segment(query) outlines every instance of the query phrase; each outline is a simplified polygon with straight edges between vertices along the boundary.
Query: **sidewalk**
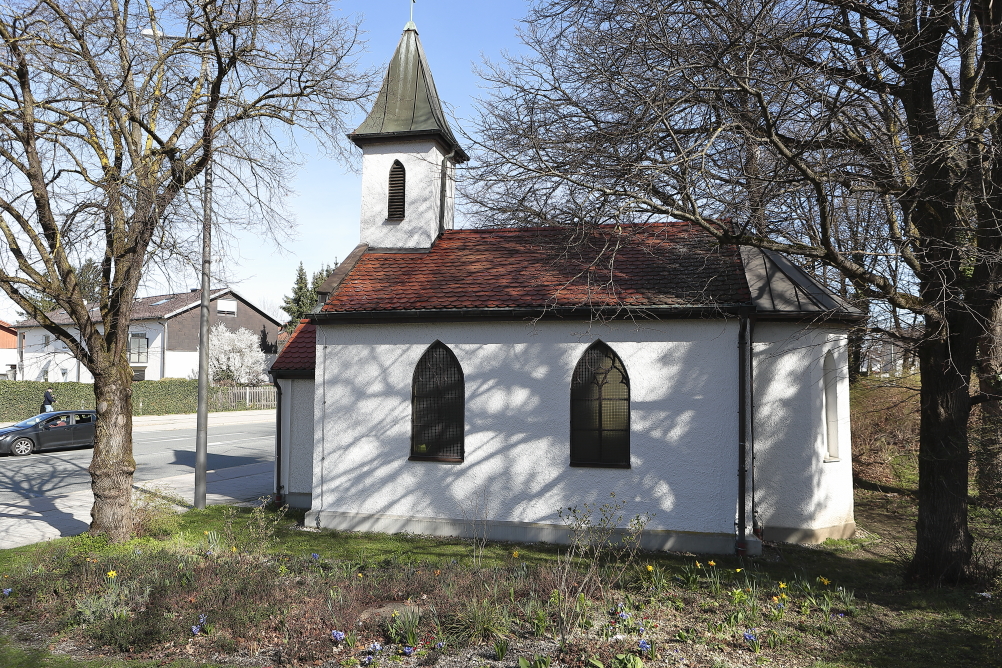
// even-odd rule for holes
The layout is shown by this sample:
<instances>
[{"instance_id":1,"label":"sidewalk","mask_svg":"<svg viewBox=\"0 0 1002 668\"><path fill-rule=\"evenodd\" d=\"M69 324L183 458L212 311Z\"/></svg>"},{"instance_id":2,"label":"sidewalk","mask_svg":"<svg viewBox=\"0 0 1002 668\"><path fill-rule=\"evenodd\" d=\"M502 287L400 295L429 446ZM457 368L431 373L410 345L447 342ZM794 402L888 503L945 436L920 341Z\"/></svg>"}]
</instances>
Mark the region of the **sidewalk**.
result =
<instances>
[{"instance_id":1,"label":"sidewalk","mask_svg":"<svg viewBox=\"0 0 1002 668\"><path fill-rule=\"evenodd\" d=\"M133 416L133 432L187 429L196 429L197 414L181 414L179 415L147 416ZM225 425L270 422L274 423L276 419L276 409L271 409L259 410L233 411L208 413L208 420L209 427L220 425Z\"/></svg>"},{"instance_id":2,"label":"sidewalk","mask_svg":"<svg viewBox=\"0 0 1002 668\"><path fill-rule=\"evenodd\" d=\"M28 499L12 504L0 503L0 549L8 549L60 537L80 534L88 530L93 497L91 490L57 496ZM209 505L225 504L246 505L273 492L274 463L267 462L234 467L207 472L206 481L207 493L205 502ZM176 496L191 504L194 497L194 474L181 475L136 483L134 488Z\"/></svg>"},{"instance_id":3,"label":"sidewalk","mask_svg":"<svg viewBox=\"0 0 1002 668\"><path fill-rule=\"evenodd\" d=\"M178 414L180 415L133 416L133 432L165 430L192 429L196 428L196 414ZM231 411L208 413L208 420L209 426L239 424L262 422L274 422L276 418L276 409L266 409L263 410ZM5 423L0 423L0 428L12 425L13 421Z\"/></svg>"}]
</instances>

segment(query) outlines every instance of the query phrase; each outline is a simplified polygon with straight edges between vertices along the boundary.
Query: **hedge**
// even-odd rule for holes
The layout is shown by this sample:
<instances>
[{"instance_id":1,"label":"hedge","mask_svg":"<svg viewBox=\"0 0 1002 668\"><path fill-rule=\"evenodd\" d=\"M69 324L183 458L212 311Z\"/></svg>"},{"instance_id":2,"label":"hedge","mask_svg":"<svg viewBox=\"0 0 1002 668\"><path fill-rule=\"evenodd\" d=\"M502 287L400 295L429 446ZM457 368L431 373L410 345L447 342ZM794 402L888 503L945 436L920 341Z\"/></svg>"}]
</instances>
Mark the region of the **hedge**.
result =
<instances>
[{"instance_id":1,"label":"hedge","mask_svg":"<svg viewBox=\"0 0 1002 668\"><path fill-rule=\"evenodd\" d=\"M57 400L56 408L65 410L78 409L93 409L95 405L93 385L88 383L62 382L53 384L33 381L0 381L0 422L9 422L23 419L38 414L46 387L52 387ZM197 409L197 380L175 379L133 381L133 415L162 415L195 413ZM226 388L210 387L210 410L217 410L221 408L212 405L213 394Z\"/></svg>"}]
</instances>

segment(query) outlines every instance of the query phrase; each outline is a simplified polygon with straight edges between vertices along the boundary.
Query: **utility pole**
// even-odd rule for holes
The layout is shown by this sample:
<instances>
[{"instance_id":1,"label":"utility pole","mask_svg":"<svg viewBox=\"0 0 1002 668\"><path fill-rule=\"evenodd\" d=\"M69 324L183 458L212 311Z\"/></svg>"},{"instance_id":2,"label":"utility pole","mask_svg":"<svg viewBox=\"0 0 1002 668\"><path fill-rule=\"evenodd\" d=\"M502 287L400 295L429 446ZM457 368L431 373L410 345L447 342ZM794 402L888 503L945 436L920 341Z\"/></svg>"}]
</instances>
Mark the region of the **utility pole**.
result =
<instances>
[{"instance_id":1,"label":"utility pole","mask_svg":"<svg viewBox=\"0 0 1002 668\"><path fill-rule=\"evenodd\" d=\"M197 404L195 473L194 507L198 509L204 509L206 504L207 436L209 372L208 368L209 340L209 316L211 249L212 166L211 151L211 137L208 137L209 160L204 173L202 242L201 297L199 331L199 354Z\"/></svg>"}]
</instances>

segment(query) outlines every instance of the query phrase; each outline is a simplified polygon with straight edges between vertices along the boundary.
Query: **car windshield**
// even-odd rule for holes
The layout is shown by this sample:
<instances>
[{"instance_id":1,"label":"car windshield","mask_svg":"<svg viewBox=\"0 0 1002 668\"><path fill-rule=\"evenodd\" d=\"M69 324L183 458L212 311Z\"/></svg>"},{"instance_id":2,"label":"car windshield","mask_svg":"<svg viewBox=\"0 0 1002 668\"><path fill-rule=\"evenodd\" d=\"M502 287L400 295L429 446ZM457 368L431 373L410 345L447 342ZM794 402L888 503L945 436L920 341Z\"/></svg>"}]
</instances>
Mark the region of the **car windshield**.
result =
<instances>
[{"instance_id":1,"label":"car windshield","mask_svg":"<svg viewBox=\"0 0 1002 668\"><path fill-rule=\"evenodd\" d=\"M48 416L45 414L41 414L27 419L14 425L16 427L29 427L34 425L46 418Z\"/></svg>"}]
</instances>

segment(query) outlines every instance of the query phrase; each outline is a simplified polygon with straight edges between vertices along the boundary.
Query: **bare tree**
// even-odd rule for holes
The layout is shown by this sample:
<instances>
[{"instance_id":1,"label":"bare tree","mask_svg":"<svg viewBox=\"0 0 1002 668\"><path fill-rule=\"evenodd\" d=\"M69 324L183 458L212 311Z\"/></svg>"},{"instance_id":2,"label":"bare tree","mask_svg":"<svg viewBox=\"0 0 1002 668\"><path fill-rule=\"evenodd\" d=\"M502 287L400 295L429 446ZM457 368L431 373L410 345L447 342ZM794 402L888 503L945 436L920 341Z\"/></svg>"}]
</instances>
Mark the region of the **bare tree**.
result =
<instances>
[{"instance_id":1,"label":"bare tree","mask_svg":"<svg viewBox=\"0 0 1002 668\"><path fill-rule=\"evenodd\" d=\"M132 375L126 356L132 303L146 267L184 257L197 230L200 177L212 161L218 190L227 195L227 207L237 219L273 220L286 164L284 128L299 127L333 150L338 147L347 110L370 93L371 73L360 72L354 59L360 48L358 23L334 16L327 0L160 0L146 4L124 0L13 0L0 6L0 230L6 242L0 249L0 287L27 314L60 339L92 373L99 417L91 472L94 497L91 530L119 541L129 538L131 483L135 467L131 441ZM93 257L101 265L97 300L89 302L74 258ZM72 318L73 327L57 326L31 296L46 295Z\"/></svg>"},{"instance_id":2,"label":"bare tree","mask_svg":"<svg viewBox=\"0 0 1002 668\"><path fill-rule=\"evenodd\" d=\"M668 3L651 0L540 0L526 21L523 37L532 54L485 67L484 75L495 86L474 129L481 139L467 197L494 224L553 224L579 228L605 222L676 218L702 226L722 243L751 245L787 253L809 267L836 272L855 295L882 310L889 329L895 315L912 314L920 320L921 418L918 541L908 577L925 583L954 582L967 576L973 540L968 528L968 419L973 405L998 399L997 387L974 394L969 383L979 359L978 345L992 335L1000 293L1002 166L998 159L1002 97L1002 8L985 0L899 0L893 3L846 0L684 0Z\"/></svg>"}]
</instances>

